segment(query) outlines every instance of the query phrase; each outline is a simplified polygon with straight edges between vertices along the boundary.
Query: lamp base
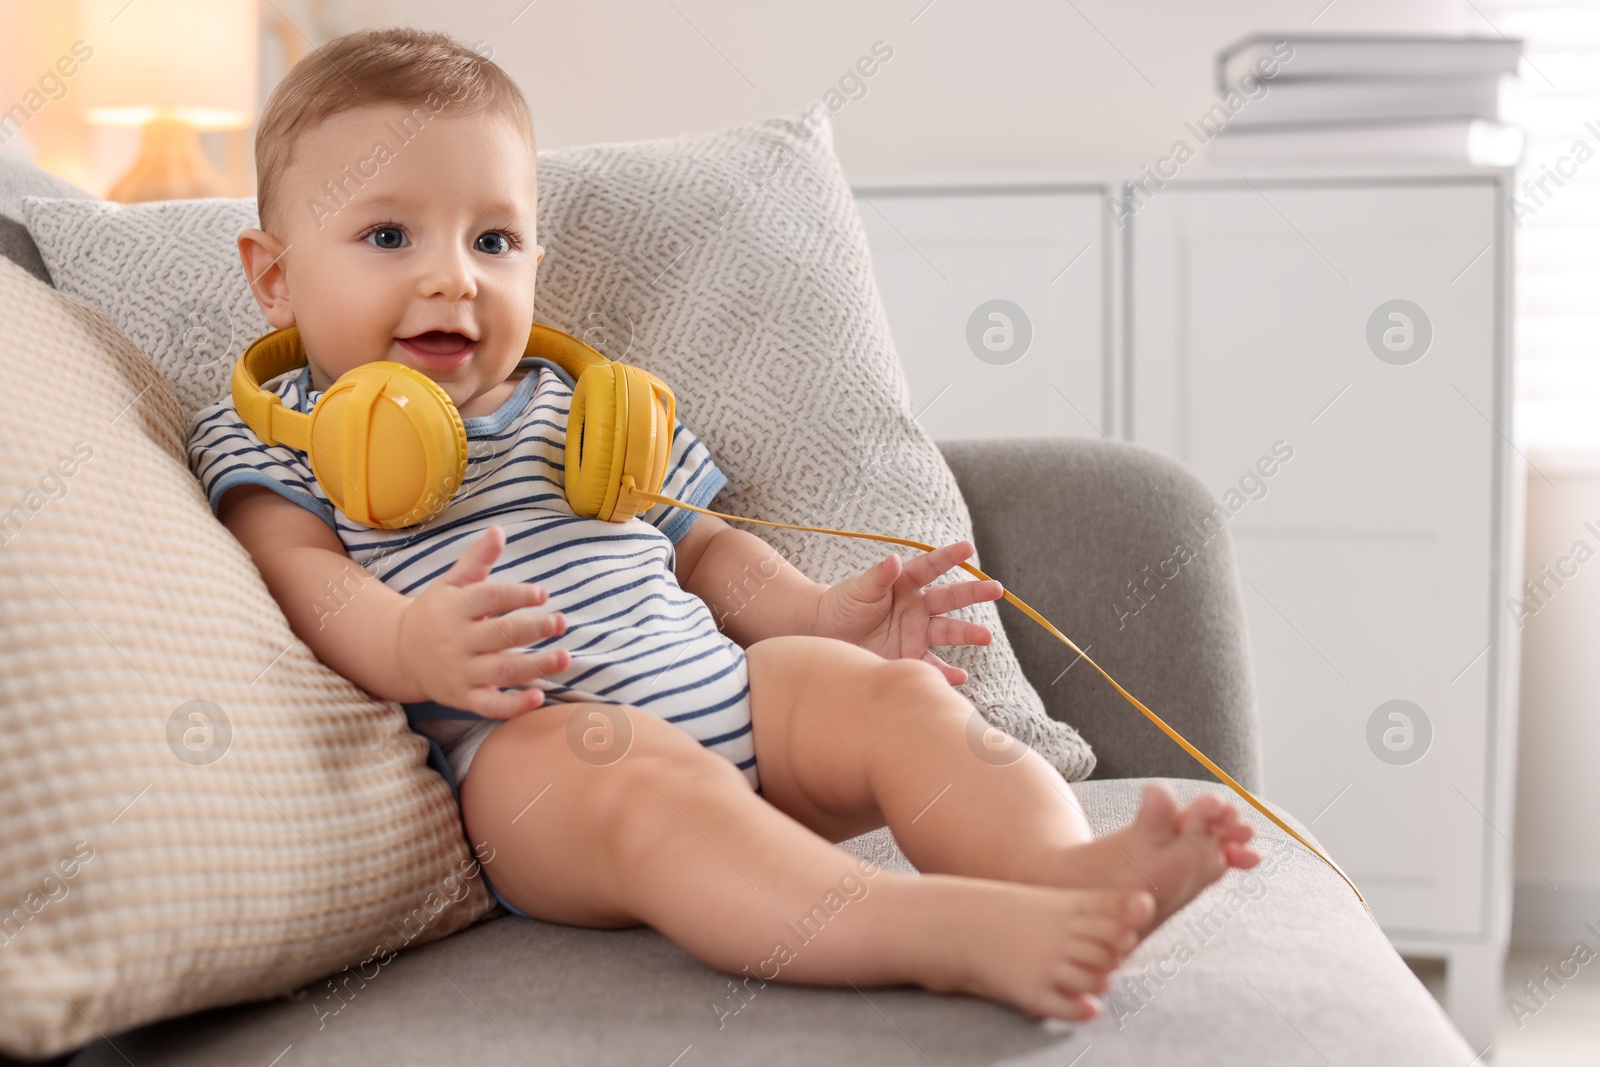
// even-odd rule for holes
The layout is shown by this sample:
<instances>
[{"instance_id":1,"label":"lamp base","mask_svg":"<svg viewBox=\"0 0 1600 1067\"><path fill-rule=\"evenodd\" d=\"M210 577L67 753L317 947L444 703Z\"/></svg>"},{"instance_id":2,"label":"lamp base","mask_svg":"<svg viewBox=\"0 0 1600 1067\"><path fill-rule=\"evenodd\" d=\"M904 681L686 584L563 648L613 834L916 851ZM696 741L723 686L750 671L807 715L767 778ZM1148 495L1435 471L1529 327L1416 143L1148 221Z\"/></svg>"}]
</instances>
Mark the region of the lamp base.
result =
<instances>
[{"instance_id":1,"label":"lamp base","mask_svg":"<svg viewBox=\"0 0 1600 1067\"><path fill-rule=\"evenodd\" d=\"M200 144L198 129L187 121L165 117L154 119L144 125L139 156L133 165L108 191L108 199L123 203L222 196L225 191L224 180L205 154Z\"/></svg>"}]
</instances>

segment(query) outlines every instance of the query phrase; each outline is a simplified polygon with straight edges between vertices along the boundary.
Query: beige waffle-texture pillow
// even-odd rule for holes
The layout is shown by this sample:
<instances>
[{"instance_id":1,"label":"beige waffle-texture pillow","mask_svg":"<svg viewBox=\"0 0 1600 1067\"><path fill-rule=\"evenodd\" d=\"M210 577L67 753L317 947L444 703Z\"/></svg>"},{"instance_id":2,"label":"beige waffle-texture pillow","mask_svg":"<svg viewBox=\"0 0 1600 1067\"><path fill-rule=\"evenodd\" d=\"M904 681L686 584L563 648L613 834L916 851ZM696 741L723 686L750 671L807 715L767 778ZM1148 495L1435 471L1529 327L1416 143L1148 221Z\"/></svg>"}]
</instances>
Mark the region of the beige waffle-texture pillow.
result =
<instances>
[{"instance_id":1,"label":"beige waffle-texture pillow","mask_svg":"<svg viewBox=\"0 0 1600 1067\"><path fill-rule=\"evenodd\" d=\"M708 444L730 482L712 503L717 511L775 521L888 534L938 546L971 536L971 521L955 479L934 442L912 416L907 385L874 280L867 241L850 188L834 152L826 108L695 136L545 151L539 155L539 241L548 249L539 269L535 313L538 320L576 334L614 358L638 363L674 387L681 418ZM119 207L99 201L24 199L25 218L57 285L94 303L140 342L174 383L187 417L223 396L232 357L267 326L249 297L232 242L240 226L254 223L254 201L208 200ZM1094 764L1088 744L1069 726L1051 719L1021 670L993 602L956 610L951 616L985 624L995 635L990 646L934 649L971 676L961 688L986 720L1034 747L1070 780L1086 778ZM864 540L745 524L818 582L837 582L864 570L893 549L907 559L915 550ZM957 568L940 581L971 580ZM982 754L981 722L973 742Z\"/></svg>"},{"instance_id":2,"label":"beige waffle-texture pillow","mask_svg":"<svg viewBox=\"0 0 1600 1067\"><path fill-rule=\"evenodd\" d=\"M0 401L0 738L0 1050L14 1056L47 1056L147 1021L284 993L348 966L368 977L399 950L460 930L495 907L475 866L449 786L426 765L427 747L396 705L377 701L324 665L293 634L246 551L213 517L185 462L185 426L169 385L105 318L0 258L0 317L9 331Z\"/></svg>"}]
</instances>

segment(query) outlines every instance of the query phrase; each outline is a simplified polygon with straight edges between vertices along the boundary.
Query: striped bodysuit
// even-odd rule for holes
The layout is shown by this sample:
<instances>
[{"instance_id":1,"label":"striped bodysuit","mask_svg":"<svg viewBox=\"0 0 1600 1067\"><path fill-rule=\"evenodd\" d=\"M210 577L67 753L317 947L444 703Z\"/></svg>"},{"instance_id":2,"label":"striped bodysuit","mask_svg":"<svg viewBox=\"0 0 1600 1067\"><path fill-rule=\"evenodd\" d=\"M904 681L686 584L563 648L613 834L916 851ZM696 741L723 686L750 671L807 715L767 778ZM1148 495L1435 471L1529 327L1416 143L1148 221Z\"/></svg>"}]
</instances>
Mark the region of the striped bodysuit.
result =
<instances>
[{"instance_id":1,"label":"striped bodysuit","mask_svg":"<svg viewBox=\"0 0 1600 1067\"><path fill-rule=\"evenodd\" d=\"M465 419L470 463L462 488L444 511L425 524L401 530L374 529L355 523L336 510L315 480L305 455L281 445L267 448L239 418L230 397L197 413L188 443L189 462L215 512L225 491L240 484L263 484L326 521L352 558L402 594L415 595L447 570L491 524L503 527L507 543L490 580L539 583L549 591L542 609L566 615L567 631L526 646L532 652L561 646L570 653L569 667L534 681L546 691L546 701L587 701L630 705L673 722L740 768L759 792L751 727L748 677L744 649L718 630L707 603L680 587L674 575L675 546L699 513L658 503L623 524L576 517L563 489L565 437L573 383L567 372L548 360L527 357L518 364L524 374L510 398L493 414ZM405 705L412 728L430 739L431 761L457 788L484 739L503 723L430 703ZM704 507L727 481L704 443L679 420L676 425L662 494ZM267 383L292 409L308 412L321 393L310 391L309 368Z\"/></svg>"}]
</instances>

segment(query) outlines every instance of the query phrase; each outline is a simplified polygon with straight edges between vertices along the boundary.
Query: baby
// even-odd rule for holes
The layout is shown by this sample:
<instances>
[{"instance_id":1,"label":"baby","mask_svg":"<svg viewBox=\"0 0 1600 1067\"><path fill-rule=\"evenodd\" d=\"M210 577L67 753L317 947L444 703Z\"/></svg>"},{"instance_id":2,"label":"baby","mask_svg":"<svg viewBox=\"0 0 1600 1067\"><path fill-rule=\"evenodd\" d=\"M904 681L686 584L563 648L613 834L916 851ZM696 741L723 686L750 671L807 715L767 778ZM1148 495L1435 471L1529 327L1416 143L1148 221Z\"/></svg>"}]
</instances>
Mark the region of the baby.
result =
<instances>
[{"instance_id":1,"label":"baby","mask_svg":"<svg viewBox=\"0 0 1600 1067\"><path fill-rule=\"evenodd\" d=\"M398 29L348 34L305 56L270 95L256 135L260 225L237 238L244 271L268 322L298 329L309 365L267 386L301 412L350 367L385 359L418 369L447 392L464 417L472 464L445 511L409 530L369 529L334 509L299 451L261 444L226 400L198 414L189 458L219 518L247 549L296 633L329 665L375 696L401 703L457 797L468 838L492 863L492 892L513 913L592 928L649 924L709 966L802 984L905 985L994 997L1034 1018L1091 1018L1112 972L1144 935L1227 870L1259 862L1236 808L1208 794L1181 810L1166 785L1152 784L1132 825L1096 840L1062 777L1033 750L1003 767L974 757L965 734L975 708L955 688L967 679L929 647L988 643L990 631L944 613L1002 595L998 581L929 584L975 551L965 540L902 562L897 554L834 586L809 580L759 537L712 517L658 503L622 524L576 517L563 494L564 445L573 380L555 364L523 355L532 326L537 262L535 141L527 102L501 68L440 34ZM705 443L677 422L663 494L704 507L726 481ZM920 876L862 868L836 843L887 824ZM765 580L758 596L740 600L739 579L757 568ZM826 922L829 936L796 938Z\"/></svg>"}]
</instances>

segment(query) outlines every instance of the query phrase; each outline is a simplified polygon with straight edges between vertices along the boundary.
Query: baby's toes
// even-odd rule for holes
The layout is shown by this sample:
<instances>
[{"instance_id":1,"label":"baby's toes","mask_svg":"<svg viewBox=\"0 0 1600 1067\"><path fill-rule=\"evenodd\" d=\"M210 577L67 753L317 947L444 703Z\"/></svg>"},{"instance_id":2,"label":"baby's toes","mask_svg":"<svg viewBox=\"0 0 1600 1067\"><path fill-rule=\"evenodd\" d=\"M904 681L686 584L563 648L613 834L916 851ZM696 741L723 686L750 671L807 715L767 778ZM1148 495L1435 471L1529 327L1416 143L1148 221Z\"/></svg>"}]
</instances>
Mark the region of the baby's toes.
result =
<instances>
[{"instance_id":1,"label":"baby's toes","mask_svg":"<svg viewBox=\"0 0 1600 1067\"><path fill-rule=\"evenodd\" d=\"M1068 936L1072 941L1083 940L1092 940L1104 946L1107 951L1119 959L1131 952L1138 944L1141 939L1138 926L1122 919L1106 916L1076 923ZM1146 913L1144 922L1150 917Z\"/></svg>"},{"instance_id":2,"label":"baby's toes","mask_svg":"<svg viewBox=\"0 0 1600 1067\"><path fill-rule=\"evenodd\" d=\"M1249 869L1255 867L1261 860L1260 854L1253 849L1241 844L1224 844L1224 854L1230 867L1242 869Z\"/></svg>"},{"instance_id":3,"label":"baby's toes","mask_svg":"<svg viewBox=\"0 0 1600 1067\"><path fill-rule=\"evenodd\" d=\"M1125 951L1120 950L1107 941L1088 937L1072 938L1064 948L1064 955L1067 960L1092 970L1109 971L1115 968L1125 956Z\"/></svg>"},{"instance_id":4,"label":"baby's toes","mask_svg":"<svg viewBox=\"0 0 1600 1067\"><path fill-rule=\"evenodd\" d=\"M1158 840L1170 837L1180 826L1185 813L1180 810L1175 792L1165 782L1158 779L1147 782L1142 792L1140 809L1135 818L1135 826L1146 835Z\"/></svg>"},{"instance_id":5,"label":"baby's toes","mask_svg":"<svg viewBox=\"0 0 1600 1067\"><path fill-rule=\"evenodd\" d=\"M1210 831L1230 808L1222 799L1214 794L1203 794L1190 803L1184 814L1184 822L1187 827L1201 828Z\"/></svg>"},{"instance_id":6,"label":"baby's toes","mask_svg":"<svg viewBox=\"0 0 1600 1067\"><path fill-rule=\"evenodd\" d=\"M1104 993L1110 988L1109 969L1105 969L1083 965L1070 960L1063 960L1051 971L1051 981L1054 987L1063 994L1080 993Z\"/></svg>"},{"instance_id":7,"label":"baby's toes","mask_svg":"<svg viewBox=\"0 0 1600 1067\"><path fill-rule=\"evenodd\" d=\"M1219 808L1214 820L1215 825L1219 827L1233 826L1242 822L1243 816L1241 807L1231 800L1220 795L1215 795Z\"/></svg>"},{"instance_id":8,"label":"baby's toes","mask_svg":"<svg viewBox=\"0 0 1600 1067\"><path fill-rule=\"evenodd\" d=\"M1096 997L1080 993L1071 993L1066 995L1067 999L1075 1005L1082 1014L1077 1017L1084 1021L1095 1018L1101 1011L1100 1002Z\"/></svg>"},{"instance_id":9,"label":"baby's toes","mask_svg":"<svg viewBox=\"0 0 1600 1067\"><path fill-rule=\"evenodd\" d=\"M1086 993L1067 990L1063 990L1053 995L1049 1010L1052 1016L1078 1022L1088 1021L1100 1014L1100 1003L1097 998Z\"/></svg>"},{"instance_id":10,"label":"baby's toes","mask_svg":"<svg viewBox=\"0 0 1600 1067\"><path fill-rule=\"evenodd\" d=\"M1239 818L1239 809L1230 801L1225 799L1219 795L1211 795L1212 799L1216 800L1217 806L1211 822L1219 827L1235 821Z\"/></svg>"},{"instance_id":11,"label":"baby's toes","mask_svg":"<svg viewBox=\"0 0 1600 1067\"><path fill-rule=\"evenodd\" d=\"M1091 995L1048 987L1034 995L1026 1001L1018 1003L1018 1010L1032 1022L1037 1024L1051 1018L1063 1019L1075 1022L1087 1022L1099 1014L1099 1001Z\"/></svg>"},{"instance_id":12,"label":"baby's toes","mask_svg":"<svg viewBox=\"0 0 1600 1067\"><path fill-rule=\"evenodd\" d=\"M1071 928L1074 933L1090 930L1108 930L1118 932L1139 929L1155 911L1155 899L1146 889L1080 890L1073 894Z\"/></svg>"},{"instance_id":13,"label":"baby's toes","mask_svg":"<svg viewBox=\"0 0 1600 1067\"><path fill-rule=\"evenodd\" d=\"M1220 824L1224 811L1222 803L1216 796L1204 795L1196 799L1184 813L1180 832L1191 838L1207 837L1214 839L1218 838Z\"/></svg>"},{"instance_id":14,"label":"baby's toes","mask_svg":"<svg viewBox=\"0 0 1600 1067\"><path fill-rule=\"evenodd\" d=\"M1156 910L1155 897L1147 890L1140 889L1127 892L1121 895L1116 916L1124 924L1123 929L1134 933L1137 940L1139 933L1153 916Z\"/></svg>"},{"instance_id":15,"label":"baby's toes","mask_svg":"<svg viewBox=\"0 0 1600 1067\"><path fill-rule=\"evenodd\" d=\"M1186 834L1196 856L1195 874L1202 878L1202 884L1207 884L1219 877L1229 866L1227 850L1236 846L1224 840L1214 825L1196 820L1196 824L1186 827Z\"/></svg>"}]
</instances>

